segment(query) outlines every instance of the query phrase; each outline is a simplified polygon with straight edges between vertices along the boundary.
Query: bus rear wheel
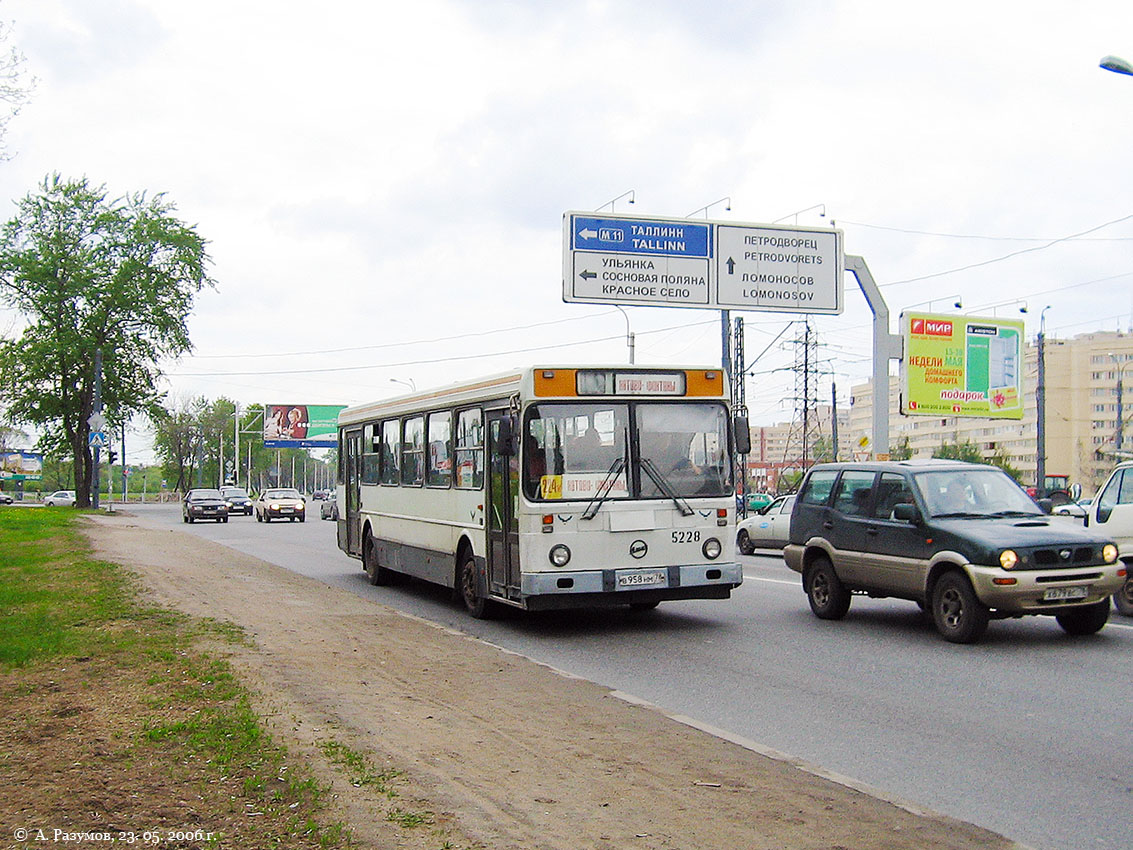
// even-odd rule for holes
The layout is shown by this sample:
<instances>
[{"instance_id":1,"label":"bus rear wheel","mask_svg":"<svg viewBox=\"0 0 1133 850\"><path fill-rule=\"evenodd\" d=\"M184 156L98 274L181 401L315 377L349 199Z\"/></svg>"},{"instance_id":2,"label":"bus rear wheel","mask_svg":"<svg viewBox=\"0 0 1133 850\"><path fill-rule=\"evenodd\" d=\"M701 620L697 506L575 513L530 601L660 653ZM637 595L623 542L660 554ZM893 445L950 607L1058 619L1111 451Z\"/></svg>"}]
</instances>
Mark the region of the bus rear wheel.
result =
<instances>
[{"instance_id":1,"label":"bus rear wheel","mask_svg":"<svg viewBox=\"0 0 1133 850\"><path fill-rule=\"evenodd\" d=\"M475 558L470 551L465 554L458 571L459 588L462 601L470 616L476 619L485 619L489 617L490 611L490 601L482 594Z\"/></svg>"}]
</instances>

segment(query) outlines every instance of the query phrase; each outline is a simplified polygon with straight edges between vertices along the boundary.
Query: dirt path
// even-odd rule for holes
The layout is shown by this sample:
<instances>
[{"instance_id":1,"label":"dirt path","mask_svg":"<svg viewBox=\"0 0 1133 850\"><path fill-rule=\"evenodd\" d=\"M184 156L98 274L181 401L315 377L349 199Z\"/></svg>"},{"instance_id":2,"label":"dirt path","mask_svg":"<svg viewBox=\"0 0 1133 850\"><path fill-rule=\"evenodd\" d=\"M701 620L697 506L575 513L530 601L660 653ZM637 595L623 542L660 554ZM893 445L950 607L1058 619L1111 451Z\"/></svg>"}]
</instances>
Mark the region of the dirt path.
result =
<instances>
[{"instance_id":1,"label":"dirt path","mask_svg":"<svg viewBox=\"0 0 1133 850\"><path fill-rule=\"evenodd\" d=\"M475 846L497 850L761 850L869 850L876 848L931 850L1019 847L994 833L944 817L912 812L677 722L648 707L633 705L600 686L562 675L537 663L182 532L145 529L121 514L93 517L88 530L98 557L134 568L157 601L193 615L236 623L254 640L254 647L233 649L233 664L261 695L259 706L284 744L318 761L316 745L331 738L375 754L375 762L402 770L398 807L433 812L434 828L455 847ZM339 780L334 785L343 814L362 846L438 848L438 832L401 829L386 819L392 802Z\"/></svg>"}]
</instances>

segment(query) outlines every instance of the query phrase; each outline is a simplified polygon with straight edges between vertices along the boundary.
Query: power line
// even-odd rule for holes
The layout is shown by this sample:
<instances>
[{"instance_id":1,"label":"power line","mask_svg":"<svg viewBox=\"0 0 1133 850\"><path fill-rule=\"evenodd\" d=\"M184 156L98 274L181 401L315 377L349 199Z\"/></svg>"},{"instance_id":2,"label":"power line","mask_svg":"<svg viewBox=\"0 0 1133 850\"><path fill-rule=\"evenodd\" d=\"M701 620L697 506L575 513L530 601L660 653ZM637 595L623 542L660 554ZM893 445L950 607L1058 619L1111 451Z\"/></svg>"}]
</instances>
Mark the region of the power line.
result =
<instances>
[{"instance_id":1,"label":"power line","mask_svg":"<svg viewBox=\"0 0 1133 850\"><path fill-rule=\"evenodd\" d=\"M973 234L953 234L885 226L852 221L840 218L839 223L872 229L914 235L953 239L1016 242L1049 242L1061 240L1053 240L1049 237L1025 237L997 236ZM1114 242L1133 241L1133 237L1104 237L1081 241Z\"/></svg>"},{"instance_id":2,"label":"power line","mask_svg":"<svg viewBox=\"0 0 1133 850\"><path fill-rule=\"evenodd\" d=\"M1075 239L1087 234L1128 220L1133 219L1133 214L1101 224L1078 233L1052 240L1045 244L1030 248L1021 249L999 257L935 273L878 285L883 288L932 279L997 263L1014 257L1047 249L1057 244Z\"/></svg>"},{"instance_id":3,"label":"power line","mask_svg":"<svg viewBox=\"0 0 1133 850\"><path fill-rule=\"evenodd\" d=\"M469 354L449 357L437 357L393 363L375 363L366 365L262 371L174 372L169 374L175 377L215 377L293 375L360 371L378 368L395 368L447 362L455 362L504 356L571 347L615 340L623 340L623 336L619 335L510 350L498 352ZM716 324L716 320L712 320L640 332L638 336L661 333L703 325Z\"/></svg>"}]
</instances>

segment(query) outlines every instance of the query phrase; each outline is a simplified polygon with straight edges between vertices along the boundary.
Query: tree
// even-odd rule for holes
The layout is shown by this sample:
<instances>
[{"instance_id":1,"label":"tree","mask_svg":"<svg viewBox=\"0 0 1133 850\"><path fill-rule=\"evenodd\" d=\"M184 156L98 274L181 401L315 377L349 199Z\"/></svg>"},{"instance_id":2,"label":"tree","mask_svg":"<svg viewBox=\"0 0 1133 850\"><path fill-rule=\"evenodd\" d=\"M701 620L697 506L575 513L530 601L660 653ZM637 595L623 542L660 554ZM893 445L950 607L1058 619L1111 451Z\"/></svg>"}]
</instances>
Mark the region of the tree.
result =
<instances>
[{"instance_id":1,"label":"tree","mask_svg":"<svg viewBox=\"0 0 1133 850\"><path fill-rule=\"evenodd\" d=\"M157 392L160 359L175 357L192 349L186 323L196 293L213 282L206 273L206 242L191 228L170 215L175 207L160 195L148 199L144 193L110 200L104 187L92 187L85 178L67 181L55 175L44 180L39 193L27 195L18 205L18 214L0 230L0 300L22 312L26 325L19 339L0 340L0 393L13 421L37 425L44 432L39 445L46 453L74 457L76 504L89 507L92 452L87 446L94 400L96 350L103 352L102 400L111 429L126 422L135 413L157 414L161 395Z\"/></svg>"},{"instance_id":2,"label":"tree","mask_svg":"<svg viewBox=\"0 0 1133 850\"><path fill-rule=\"evenodd\" d=\"M1020 482L1020 471L1010 464L1010 456L1001 448L997 449L991 458L985 458L979 448L969 440L962 443L943 444L933 452L933 457L965 461L973 463L988 464L998 466L1014 479Z\"/></svg>"},{"instance_id":3,"label":"tree","mask_svg":"<svg viewBox=\"0 0 1133 850\"><path fill-rule=\"evenodd\" d=\"M13 46L5 50L0 49L0 102L4 105L0 112L0 160L8 159L4 141L8 124L18 113L22 106L26 104L36 83L35 79L27 75L25 67L25 56ZM7 43L11 34L11 25L0 22L0 45Z\"/></svg>"}]
</instances>

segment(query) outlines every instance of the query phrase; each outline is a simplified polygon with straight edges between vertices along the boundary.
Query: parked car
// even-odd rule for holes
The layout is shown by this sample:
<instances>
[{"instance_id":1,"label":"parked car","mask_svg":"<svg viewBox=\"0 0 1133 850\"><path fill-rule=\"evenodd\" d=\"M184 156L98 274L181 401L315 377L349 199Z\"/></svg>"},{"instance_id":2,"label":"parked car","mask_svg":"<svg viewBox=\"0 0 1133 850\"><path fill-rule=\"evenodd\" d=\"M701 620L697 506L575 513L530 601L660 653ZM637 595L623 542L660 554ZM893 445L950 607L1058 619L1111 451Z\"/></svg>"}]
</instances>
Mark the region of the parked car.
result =
<instances>
[{"instance_id":1,"label":"parked car","mask_svg":"<svg viewBox=\"0 0 1133 850\"><path fill-rule=\"evenodd\" d=\"M794 494L779 497L737 524L737 546L742 554L752 554L756 548L769 548L782 549L788 542L791 515L795 500Z\"/></svg>"},{"instance_id":2,"label":"parked car","mask_svg":"<svg viewBox=\"0 0 1133 850\"><path fill-rule=\"evenodd\" d=\"M1052 508L1052 515L1068 516L1080 518L1085 518L1093 501L1090 497L1063 504Z\"/></svg>"},{"instance_id":3,"label":"parked car","mask_svg":"<svg viewBox=\"0 0 1133 850\"><path fill-rule=\"evenodd\" d=\"M799 573L813 613L823 619L840 619L847 614L853 593L913 600L930 613L940 635L953 643L972 643L980 639L990 620L1027 615L1052 615L1069 635L1097 633L1109 619L1109 597L1123 586L1125 569L1112 538L1047 516L1020 486L997 467L942 460L821 464L809 470L795 503L784 557L787 565Z\"/></svg>"},{"instance_id":4,"label":"parked car","mask_svg":"<svg viewBox=\"0 0 1133 850\"><path fill-rule=\"evenodd\" d=\"M1114 540L1119 548L1119 556L1127 567L1133 567L1133 462L1123 462L1116 467L1098 492L1084 520L1087 527ZM1113 597L1115 606L1122 615L1133 616L1133 584L1127 574L1125 584Z\"/></svg>"},{"instance_id":5,"label":"parked car","mask_svg":"<svg viewBox=\"0 0 1133 850\"><path fill-rule=\"evenodd\" d=\"M254 509L252 500L246 491L242 488L234 486L223 486L220 489L221 496L226 500L229 515L236 513L240 513L249 516L253 515Z\"/></svg>"},{"instance_id":6,"label":"parked car","mask_svg":"<svg viewBox=\"0 0 1133 850\"><path fill-rule=\"evenodd\" d=\"M273 519L287 519L301 522L305 522L305 503L301 494L295 488L270 488L261 492L255 504L256 521L269 522Z\"/></svg>"},{"instance_id":7,"label":"parked car","mask_svg":"<svg viewBox=\"0 0 1133 850\"><path fill-rule=\"evenodd\" d=\"M211 520L228 523L228 506L226 501L219 490L210 488L198 488L187 492L182 502L182 508L183 522L190 524L197 520Z\"/></svg>"},{"instance_id":8,"label":"parked car","mask_svg":"<svg viewBox=\"0 0 1133 850\"><path fill-rule=\"evenodd\" d=\"M323 520L336 520L339 518L336 499L327 499L320 505L320 518Z\"/></svg>"},{"instance_id":9,"label":"parked car","mask_svg":"<svg viewBox=\"0 0 1133 850\"><path fill-rule=\"evenodd\" d=\"M76 497L75 491L65 490L59 490L48 495L43 498L43 504L46 506L71 506L74 504Z\"/></svg>"},{"instance_id":10,"label":"parked car","mask_svg":"<svg viewBox=\"0 0 1133 850\"><path fill-rule=\"evenodd\" d=\"M0 504L5 504L9 505L14 503L14 498L9 494L4 492L0 492Z\"/></svg>"}]
</instances>

